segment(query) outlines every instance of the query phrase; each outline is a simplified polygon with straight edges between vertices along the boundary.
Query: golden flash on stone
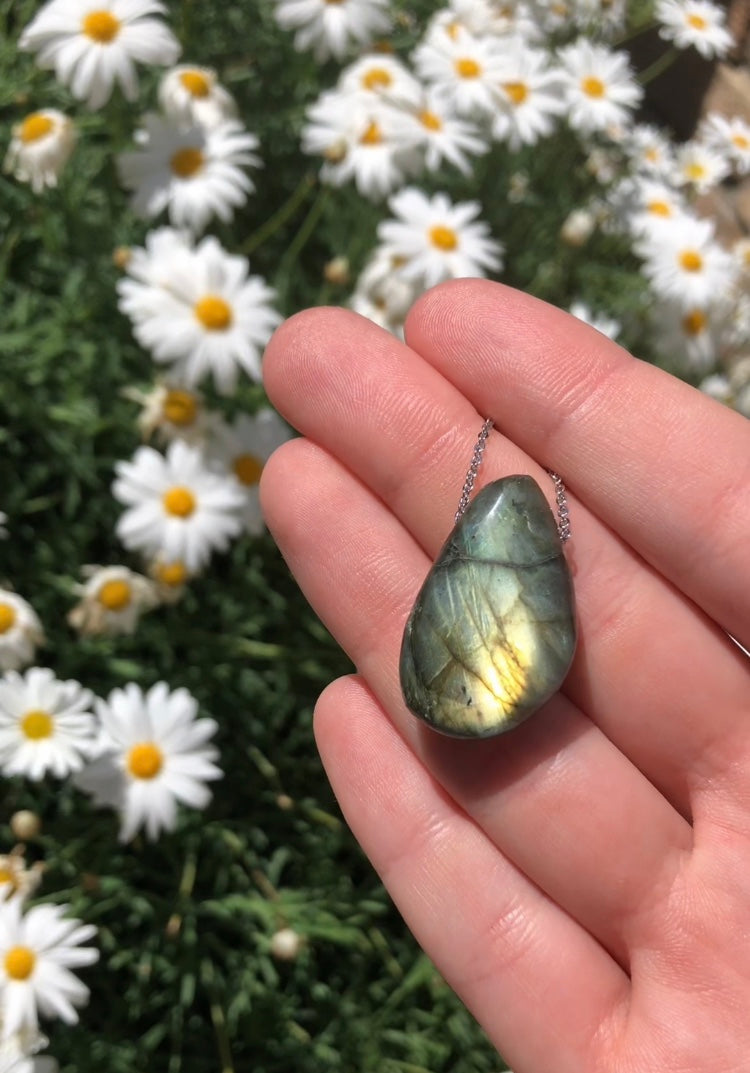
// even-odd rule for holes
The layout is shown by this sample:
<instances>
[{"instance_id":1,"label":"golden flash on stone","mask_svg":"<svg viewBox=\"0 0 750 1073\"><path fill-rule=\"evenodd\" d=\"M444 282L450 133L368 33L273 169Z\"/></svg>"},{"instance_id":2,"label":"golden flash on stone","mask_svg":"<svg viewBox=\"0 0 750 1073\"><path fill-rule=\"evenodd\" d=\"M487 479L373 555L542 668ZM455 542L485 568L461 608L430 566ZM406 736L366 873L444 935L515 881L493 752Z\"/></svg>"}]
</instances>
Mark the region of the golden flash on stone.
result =
<instances>
[{"instance_id":1,"label":"golden flash on stone","mask_svg":"<svg viewBox=\"0 0 750 1073\"><path fill-rule=\"evenodd\" d=\"M459 519L426 578L406 625L400 659L401 686L407 705L413 713L443 734L468 738L487 737L507 731L533 714L558 690L570 668L577 642L573 588L556 521L538 484L529 476L516 474L490 483L477 495Z\"/></svg>"}]
</instances>

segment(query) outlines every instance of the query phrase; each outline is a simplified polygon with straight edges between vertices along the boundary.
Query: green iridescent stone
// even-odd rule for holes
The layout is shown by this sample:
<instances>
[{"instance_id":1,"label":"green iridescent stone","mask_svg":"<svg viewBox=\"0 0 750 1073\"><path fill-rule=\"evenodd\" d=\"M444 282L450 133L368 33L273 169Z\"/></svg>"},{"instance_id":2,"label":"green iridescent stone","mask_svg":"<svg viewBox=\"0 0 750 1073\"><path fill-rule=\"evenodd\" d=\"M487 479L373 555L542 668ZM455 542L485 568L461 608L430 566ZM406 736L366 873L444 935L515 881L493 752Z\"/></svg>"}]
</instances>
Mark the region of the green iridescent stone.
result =
<instances>
[{"instance_id":1,"label":"green iridescent stone","mask_svg":"<svg viewBox=\"0 0 750 1073\"><path fill-rule=\"evenodd\" d=\"M422 586L405 628L400 661L401 686L407 704L413 713L439 731L457 737L486 737L507 731L529 717L557 691L568 673L575 652L576 630L573 586L554 516L538 484L529 475L515 475L496 480L478 493L454 528Z\"/></svg>"}]
</instances>

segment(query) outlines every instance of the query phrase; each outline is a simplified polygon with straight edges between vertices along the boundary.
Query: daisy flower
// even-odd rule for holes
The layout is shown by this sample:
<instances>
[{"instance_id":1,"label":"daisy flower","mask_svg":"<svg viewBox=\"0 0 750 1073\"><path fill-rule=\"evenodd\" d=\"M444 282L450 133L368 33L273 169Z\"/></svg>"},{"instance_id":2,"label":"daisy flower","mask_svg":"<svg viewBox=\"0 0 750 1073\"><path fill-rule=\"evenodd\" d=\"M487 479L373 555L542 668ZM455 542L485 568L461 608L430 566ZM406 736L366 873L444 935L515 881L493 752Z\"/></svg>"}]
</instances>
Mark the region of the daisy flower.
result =
<instances>
[{"instance_id":1,"label":"daisy flower","mask_svg":"<svg viewBox=\"0 0 750 1073\"><path fill-rule=\"evenodd\" d=\"M4 162L4 169L13 174L18 181L30 183L35 194L39 194L47 187L55 187L61 172L72 152L75 144L75 132L72 122L62 113L54 109L42 109L28 115L18 124L13 127L12 137Z\"/></svg>"},{"instance_id":2,"label":"daisy flower","mask_svg":"<svg viewBox=\"0 0 750 1073\"><path fill-rule=\"evenodd\" d=\"M391 24L388 9L388 0L279 0L275 0L275 19L283 30L295 30L294 47L299 51L312 51L316 60L320 63L333 56L340 61L353 44L363 47L368 46L376 35L388 33Z\"/></svg>"},{"instance_id":3,"label":"daisy flower","mask_svg":"<svg viewBox=\"0 0 750 1073\"><path fill-rule=\"evenodd\" d=\"M713 368L720 354L722 343L723 329L726 323L726 312L708 302L702 305L684 306L676 302L658 302L651 310L650 317L655 346L680 374L705 374Z\"/></svg>"},{"instance_id":4,"label":"daisy flower","mask_svg":"<svg viewBox=\"0 0 750 1073\"><path fill-rule=\"evenodd\" d=\"M731 169L729 163L724 155L697 140L692 140L683 144L677 151L673 171L673 180L679 185L687 186L698 194L705 194L729 175Z\"/></svg>"},{"instance_id":5,"label":"daisy flower","mask_svg":"<svg viewBox=\"0 0 750 1073\"><path fill-rule=\"evenodd\" d=\"M128 387L121 392L125 397L139 404L142 409L138 419L138 426L143 439L147 440L156 434L162 441L169 442L174 439L181 439L189 443L202 444L215 417L206 407L201 393L179 385L175 382L158 380L148 393L136 387Z\"/></svg>"},{"instance_id":6,"label":"daisy flower","mask_svg":"<svg viewBox=\"0 0 750 1073\"><path fill-rule=\"evenodd\" d=\"M463 31L478 37L489 35L497 36L520 35L526 40L539 39L541 35L539 26L529 5L518 0L512 3L502 3L497 0L449 0L448 7L439 12L427 33L434 33L439 27L453 39Z\"/></svg>"},{"instance_id":7,"label":"daisy flower","mask_svg":"<svg viewBox=\"0 0 750 1073\"><path fill-rule=\"evenodd\" d=\"M439 193L429 197L417 188L409 187L390 198L389 205L396 218L381 222L378 227L378 235L387 254L402 261L399 271L405 279L417 282L425 289L450 278L484 276L486 269L499 270L502 266L502 245L489 236L489 228L484 222L475 222L481 208L477 202L452 203L445 194Z\"/></svg>"},{"instance_id":8,"label":"daisy flower","mask_svg":"<svg viewBox=\"0 0 750 1073\"><path fill-rule=\"evenodd\" d=\"M240 413L231 424L220 424L215 428L213 440L208 451L209 458L215 460L221 468L233 475L244 492L245 500L243 519L247 532L254 535L260 534L265 529L259 501L259 482L264 465L275 449L292 437L290 429L274 410L266 408L253 415Z\"/></svg>"},{"instance_id":9,"label":"daisy flower","mask_svg":"<svg viewBox=\"0 0 750 1073\"><path fill-rule=\"evenodd\" d=\"M87 581L76 588L82 599L68 614L68 623L83 635L110 634L131 634L135 632L141 613L155 607L158 602L154 585L150 580L124 566L106 566L89 565L83 567L82 572Z\"/></svg>"},{"instance_id":10,"label":"daisy flower","mask_svg":"<svg viewBox=\"0 0 750 1073\"><path fill-rule=\"evenodd\" d=\"M156 840L162 831L172 831L176 827L178 801L196 809L204 809L212 796L205 783L223 775L216 763L219 750L207 743L217 730L217 722L207 718L197 719L198 703L183 687L170 692L166 683L160 681L145 693L134 683L112 691L107 700L97 701L97 710L102 730L99 744L102 753L76 777L76 784L93 797L95 806L113 807L120 816L120 842L130 841L142 827L149 839Z\"/></svg>"},{"instance_id":11,"label":"daisy flower","mask_svg":"<svg viewBox=\"0 0 750 1073\"><path fill-rule=\"evenodd\" d=\"M414 129L410 117L383 99L370 101L335 90L325 92L308 108L306 125L302 129L302 150L308 154L323 156L325 162L321 170L322 181L338 186L354 181L360 193L369 198L381 198L404 183L407 163L414 153Z\"/></svg>"},{"instance_id":12,"label":"daisy flower","mask_svg":"<svg viewBox=\"0 0 750 1073\"><path fill-rule=\"evenodd\" d=\"M9 854L0 855L0 901L15 897L25 901L39 886L44 868L43 862L38 861L33 864L31 868L27 868L23 854L18 847Z\"/></svg>"},{"instance_id":13,"label":"daisy flower","mask_svg":"<svg viewBox=\"0 0 750 1073\"><path fill-rule=\"evenodd\" d=\"M3 1011L2 1038L7 1039L20 1031L37 1029L38 1014L59 1017L69 1025L78 1021L76 1009L88 1002L89 990L69 969L90 965L97 961L99 954L97 948L81 945L97 935L94 927L66 917L67 905L38 905L24 911L19 898L0 903L0 999Z\"/></svg>"},{"instance_id":14,"label":"daisy flower","mask_svg":"<svg viewBox=\"0 0 750 1073\"><path fill-rule=\"evenodd\" d=\"M624 30L627 18L627 7L626 0L575 0L573 7L573 14L574 20L577 25L594 33L610 35L614 32L620 33Z\"/></svg>"},{"instance_id":15,"label":"daisy flower","mask_svg":"<svg viewBox=\"0 0 750 1073\"><path fill-rule=\"evenodd\" d=\"M210 128L237 116L237 106L233 97L218 81L214 70L204 67L181 65L170 70L162 77L158 92L158 98L161 109L168 116L189 127L195 124Z\"/></svg>"},{"instance_id":16,"label":"daisy flower","mask_svg":"<svg viewBox=\"0 0 750 1073\"><path fill-rule=\"evenodd\" d=\"M726 28L724 10L709 0L657 0L654 13L657 20L661 25L659 33L662 38L673 42L677 48L686 48L693 47L705 58L723 57L734 44L732 36Z\"/></svg>"},{"instance_id":17,"label":"daisy flower","mask_svg":"<svg viewBox=\"0 0 750 1073\"><path fill-rule=\"evenodd\" d=\"M384 99L393 104L408 107L417 105L423 93L422 86L403 63L395 57L377 53L361 57L344 69L339 79L338 88L343 95L362 95L366 100Z\"/></svg>"},{"instance_id":18,"label":"daisy flower","mask_svg":"<svg viewBox=\"0 0 750 1073\"><path fill-rule=\"evenodd\" d=\"M472 162L469 157L484 154L489 148L488 140L482 135L474 124L457 116L449 99L431 86L423 94L416 108L411 114L414 121L414 139L424 157L424 163L428 171L436 171L446 163L455 167L467 177L472 174Z\"/></svg>"},{"instance_id":19,"label":"daisy flower","mask_svg":"<svg viewBox=\"0 0 750 1073\"><path fill-rule=\"evenodd\" d=\"M402 257L394 256L381 246L377 246L369 258L358 278L356 287L348 303L353 310L396 335L401 336L405 317L421 291L421 286L413 280L405 279L400 270L405 262Z\"/></svg>"},{"instance_id":20,"label":"daisy flower","mask_svg":"<svg viewBox=\"0 0 750 1073\"><path fill-rule=\"evenodd\" d=\"M669 139L655 127L647 124L635 124L626 135L623 144L623 148L634 170L651 176L663 178L672 173L673 163L673 150Z\"/></svg>"},{"instance_id":21,"label":"daisy flower","mask_svg":"<svg viewBox=\"0 0 750 1073\"><path fill-rule=\"evenodd\" d=\"M116 477L112 489L114 497L127 507L117 524L116 533L127 548L139 551L150 557L161 557L168 562L180 560L188 571L195 572L205 565L214 551L224 551L241 529L241 512L245 504L244 494L233 479L209 469L202 453L196 448L175 440L167 449L166 457L148 446L139 447L131 461L121 461L115 465Z\"/></svg>"},{"instance_id":22,"label":"daisy flower","mask_svg":"<svg viewBox=\"0 0 750 1073\"><path fill-rule=\"evenodd\" d=\"M737 174L744 175L750 173L750 124L738 116L726 118L716 113L710 113L702 122L699 133L700 139L705 145L721 154L732 164Z\"/></svg>"},{"instance_id":23,"label":"daisy flower","mask_svg":"<svg viewBox=\"0 0 750 1073\"><path fill-rule=\"evenodd\" d=\"M36 647L44 642L44 634L38 618L30 604L21 597L7 589L0 589L0 670L14 670L33 661Z\"/></svg>"},{"instance_id":24,"label":"daisy flower","mask_svg":"<svg viewBox=\"0 0 750 1073\"><path fill-rule=\"evenodd\" d=\"M5 776L22 775L37 781L49 772L59 779L79 769L92 746L95 727L92 713L93 694L74 680L58 681L50 669L34 667L23 674L10 670L0 680L0 769Z\"/></svg>"},{"instance_id":25,"label":"daisy flower","mask_svg":"<svg viewBox=\"0 0 750 1073\"><path fill-rule=\"evenodd\" d=\"M171 374L178 383L190 389L208 375L212 376L218 390L227 396L235 391L240 369L254 380L260 380L262 349L282 319L271 304L276 295L259 276L249 276L249 264L246 258L227 253L213 236L207 236L195 248L183 247L177 258L155 249L152 265L148 263L148 250L140 251L128 268L137 278L120 280L117 285L120 309L132 319L135 337L157 363L169 365ZM184 419L189 419L189 401L185 399ZM180 400L173 396L176 418Z\"/></svg>"},{"instance_id":26,"label":"daisy flower","mask_svg":"<svg viewBox=\"0 0 750 1073\"><path fill-rule=\"evenodd\" d=\"M471 118L493 116L497 103L497 84L502 78L502 58L495 38L477 38L468 33L461 33L454 39L448 36L439 48L426 39L414 50L412 58L419 77L433 86L450 99L458 114Z\"/></svg>"},{"instance_id":27,"label":"daisy flower","mask_svg":"<svg viewBox=\"0 0 750 1073\"><path fill-rule=\"evenodd\" d=\"M715 240L713 222L684 214L674 220L669 228L660 229L658 236L649 236L634 245L635 250L644 260L643 271L654 292L663 299L673 301L686 310L705 307L718 294L728 293L735 281L736 269L731 257Z\"/></svg>"},{"instance_id":28,"label":"daisy flower","mask_svg":"<svg viewBox=\"0 0 750 1073\"><path fill-rule=\"evenodd\" d=\"M58 1073L59 1066L55 1059L45 1055L39 1056L37 1052L48 1044L48 1040L41 1033L26 1029L13 1034L9 1037L0 1041L0 1073Z\"/></svg>"},{"instance_id":29,"label":"daisy flower","mask_svg":"<svg viewBox=\"0 0 750 1073\"><path fill-rule=\"evenodd\" d=\"M52 0L45 4L20 36L19 49L36 53L39 67L55 70L58 80L69 87L74 97L85 101L89 108L96 109L106 104L117 81L128 101L135 100L139 90L134 61L152 65L172 65L180 54L180 45L161 19L150 17L165 13L165 6L155 0Z\"/></svg>"},{"instance_id":30,"label":"daisy flower","mask_svg":"<svg viewBox=\"0 0 750 1073\"><path fill-rule=\"evenodd\" d=\"M569 312L575 317L615 341L621 330L621 324L615 319L603 314L594 313L588 305L582 301L576 301L570 307Z\"/></svg>"},{"instance_id":31,"label":"daisy flower","mask_svg":"<svg viewBox=\"0 0 750 1073\"><path fill-rule=\"evenodd\" d=\"M255 186L242 168L261 165L255 152L259 141L236 120L226 120L209 129L196 124L187 128L170 118L149 113L144 116L142 129L136 132L137 149L118 155L117 164L120 179L125 188L132 191L131 208L141 218L152 218L166 209L174 225L200 233L214 216L228 223L236 209L244 204Z\"/></svg>"},{"instance_id":32,"label":"daisy flower","mask_svg":"<svg viewBox=\"0 0 750 1073\"><path fill-rule=\"evenodd\" d=\"M595 44L583 37L560 50L559 57L570 126L585 134L629 123L631 111L639 104L643 90L634 80L626 53L613 51L605 46Z\"/></svg>"},{"instance_id":33,"label":"daisy flower","mask_svg":"<svg viewBox=\"0 0 750 1073\"><path fill-rule=\"evenodd\" d=\"M548 55L540 50L526 47L522 41L514 41L503 54L503 72L499 82L498 110L493 119L492 131L494 139L508 142L510 148L515 151L525 144L531 145L552 133L558 116L565 110L560 73L549 66Z\"/></svg>"},{"instance_id":34,"label":"daisy flower","mask_svg":"<svg viewBox=\"0 0 750 1073\"><path fill-rule=\"evenodd\" d=\"M178 602L184 594L190 575L184 563L180 560L166 560L162 557L158 557L148 562L148 573L155 585L157 594L161 603L170 604Z\"/></svg>"},{"instance_id":35,"label":"daisy flower","mask_svg":"<svg viewBox=\"0 0 750 1073\"><path fill-rule=\"evenodd\" d=\"M655 178L637 176L622 184L615 197L615 204L621 203L618 207L626 229L633 235L656 239L663 230L669 230L673 222L687 214L688 208L684 194L665 182Z\"/></svg>"}]
</instances>

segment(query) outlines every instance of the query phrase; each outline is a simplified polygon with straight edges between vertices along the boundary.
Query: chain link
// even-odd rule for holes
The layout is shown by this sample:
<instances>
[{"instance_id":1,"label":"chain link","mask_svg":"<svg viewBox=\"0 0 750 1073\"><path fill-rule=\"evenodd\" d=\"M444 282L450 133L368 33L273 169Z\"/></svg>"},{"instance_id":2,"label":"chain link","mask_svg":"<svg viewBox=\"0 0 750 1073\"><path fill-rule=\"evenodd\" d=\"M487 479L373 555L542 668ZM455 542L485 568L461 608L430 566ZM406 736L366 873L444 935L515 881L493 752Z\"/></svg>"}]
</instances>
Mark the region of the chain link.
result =
<instances>
[{"instance_id":1,"label":"chain link","mask_svg":"<svg viewBox=\"0 0 750 1073\"><path fill-rule=\"evenodd\" d=\"M458 522L466 511L482 460L489 434L493 426L493 419L487 419L483 424L476 443L468 471L464 483L454 521ZM557 526L560 539L563 544L570 538L571 534L569 511L565 487L561 477L555 471L547 470L554 484L558 519Z\"/></svg>"},{"instance_id":2,"label":"chain link","mask_svg":"<svg viewBox=\"0 0 750 1073\"><path fill-rule=\"evenodd\" d=\"M457 523L463 515L468 505L485 449L488 436L493 426L493 419L487 419L484 423L478 437L474 450L469 469L466 476L455 517L454 522Z\"/></svg>"},{"instance_id":3,"label":"chain link","mask_svg":"<svg viewBox=\"0 0 750 1073\"><path fill-rule=\"evenodd\" d=\"M555 471L547 470L555 486L556 502L558 518L558 532L560 539L563 544L570 538L571 534L569 511L565 487L561 477Z\"/></svg>"}]
</instances>

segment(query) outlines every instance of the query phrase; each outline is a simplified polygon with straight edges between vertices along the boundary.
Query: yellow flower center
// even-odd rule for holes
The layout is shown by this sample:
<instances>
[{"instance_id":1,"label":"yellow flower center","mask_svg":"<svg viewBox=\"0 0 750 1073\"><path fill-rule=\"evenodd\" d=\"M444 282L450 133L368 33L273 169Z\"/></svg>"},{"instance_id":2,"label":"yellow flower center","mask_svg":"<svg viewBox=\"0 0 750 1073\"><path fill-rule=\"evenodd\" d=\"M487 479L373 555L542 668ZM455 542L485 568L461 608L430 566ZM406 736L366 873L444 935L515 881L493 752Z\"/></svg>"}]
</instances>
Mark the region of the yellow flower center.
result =
<instances>
[{"instance_id":1,"label":"yellow flower center","mask_svg":"<svg viewBox=\"0 0 750 1073\"><path fill-rule=\"evenodd\" d=\"M644 152L644 159L650 163L654 163L658 161L660 155L658 150L654 147L648 147Z\"/></svg>"},{"instance_id":2,"label":"yellow flower center","mask_svg":"<svg viewBox=\"0 0 750 1073\"><path fill-rule=\"evenodd\" d=\"M211 89L211 85L209 80L202 72L192 69L181 72L179 78L180 82L190 95L199 99L207 97L210 93Z\"/></svg>"},{"instance_id":3,"label":"yellow flower center","mask_svg":"<svg viewBox=\"0 0 750 1073\"><path fill-rule=\"evenodd\" d=\"M10 979L20 981L28 979L33 971L36 959L34 952L30 948L23 946L14 946L6 954L4 960L5 972Z\"/></svg>"},{"instance_id":4,"label":"yellow flower center","mask_svg":"<svg viewBox=\"0 0 750 1073\"><path fill-rule=\"evenodd\" d=\"M0 602L0 635L9 631L14 625L16 621L16 612L14 607L6 603Z\"/></svg>"},{"instance_id":5,"label":"yellow flower center","mask_svg":"<svg viewBox=\"0 0 750 1073\"><path fill-rule=\"evenodd\" d=\"M104 608L111 611L120 611L127 607L131 602L132 596L132 590L130 585L125 581L121 579L113 579L104 583L99 590L97 594L97 598Z\"/></svg>"},{"instance_id":6,"label":"yellow flower center","mask_svg":"<svg viewBox=\"0 0 750 1073\"><path fill-rule=\"evenodd\" d=\"M696 272L701 270L703 266L703 259L701 255L698 251L688 249L681 252L678 258L680 266L685 270L689 272Z\"/></svg>"},{"instance_id":7,"label":"yellow flower center","mask_svg":"<svg viewBox=\"0 0 750 1073\"><path fill-rule=\"evenodd\" d=\"M127 755L127 767L130 774L137 778L148 780L153 778L161 771L163 764L163 755L159 747L153 742L139 742L132 746Z\"/></svg>"},{"instance_id":8,"label":"yellow flower center","mask_svg":"<svg viewBox=\"0 0 750 1073\"><path fill-rule=\"evenodd\" d=\"M166 394L162 408L163 417L167 421L180 427L190 426L195 422L198 412L198 399L192 392L180 389L169 389Z\"/></svg>"},{"instance_id":9,"label":"yellow flower center","mask_svg":"<svg viewBox=\"0 0 750 1073\"><path fill-rule=\"evenodd\" d=\"M476 78L480 75L482 70L480 64L472 58L468 57L456 59L454 67L457 73L461 78L468 79Z\"/></svg>"},{"instance_id":10,"label":"yellow flower center","mask_svg":"<svg viewBox=\"0 0 750 1073\"><path fill-rule=\"evenodd\" d=\"M246 486L252 486L257 485L260 479L263 468L263 462L255 456L249 453L237 456L233 462L233 470L236 476L241 483Z\"/></svg>"},{"instance_id":11,"label":"yellow flower center","mask_svg":"<svg viewBox=\"0 0 750 1073\"><path fill-rule=\"evenodd\" d=\"M707 28L707 21L701 16L694 13L688 14L688 15L686 20L689 26L697 30L702 31Z\"/></svg>"},{"instance_id":12,"label":"yellow flower center","mask_svg":"<svg viewBox=\"0 0 750 1073\"><path fill-rule=\"evenodd\" d=\"M100 44L108 44L118 36L121 24L119 19L106 10L99 10L91 12L85 16L82 22L83 33L94 41Z\"/></svg>"},{"instance_id":13,"label":"yellow flower center","mask_svg":"<svg viewBox=\"0 0 750 1073\"><path fill-rule=\"evenodd\" d=\"M8 884L15 890L17 886L15 874L10 870L0 865L0 885Z\"/></svg>"},{"instance_id":14,"label":"yellow flower center","mask_svg":"<svg viewBox=\"0 0 750 1073\"><path fill-rule=\"evenodd\" d=\"M672 208L667 202L656 199L647 203L646 208L651 214L669 218L672 214Z\"/></svg>"},{"instance_id":15,"label":"yellow flower center","mask_svg":"<svg viewBox=\"0 0 750 1073\"><path fill-rule=\"evenodd\" d=\"M376 145L381 143L383 139L380 126L374 120L369 123L367 128L360 137L359 142L363 145Z\"/></svg>"},{"instance_id":16,"label":"yellow flower center","mask_svg":"<svg viewBox=\"0 0 750 1073\"><path fill-rule=\"evenodd\" d=\"M742 134L734 134L731 138L732 143L739 149L743 151L749 149L750 149L750 139Z\"/></svg>"},{"instance_id":17,"label":"yellow flower center","mask_svg":"<svg viewBox=\"0 0 750 1073\"><path fill-rule=\"evenodd\" d=\"M186 146L176 151L172 156L170 162L170 166L173 173L180 179L187 179L192 177L202 169L205 160L203 152L197 147Z\"/></svg>"},{"instance_id":18,"label":"yellow flower center","mask_svg":"<svg viewBox=\"0 0 750 1073\"><path fill-rule=\"evenodd\" d=\"M434 113L428 110L424 110L419 113L418 118L424 127L432 131L438 131L442 129L443 124L440 118Z\"/></svg>"},{"instance_id":19,"label":"yellow flower center","mask_svg":"<svg viewBox=\"0 0 750 1073\"><path fill-rule=\"evenodd\" d=\"M159 581L166 586L176 588L185 583L188 575L185 565L180 561L175 561L170 563L162 563L157 567L156 574Z\"/></svg>"},{"instance_id":20,"label":"yellow flower center","mask_svg":"<svg viewBox=\"0 0 750 1073\"><path fill-rule=\"evenodd\" d=\"M192 492L187 488L179 486L175 486L164 493L162 500L165 511L170 515L183 518L189 517L194 511L196 507L196 499Z\"/></svg>"},{"instance_id":21,"label":"yellow flower center","mask_svg":"<svg viewBox=\"0 0 750 1073\"><path fill-rule=\"evenodd\" d=\"M705 177L706 173L705 167L701 164L697 162L692 162L687 165L685 169L685 174L688 179L693 182L698 181Z\"/></svg>"},{"instance_id":22,"label":"yellow flower center","mask_svg":"<svg viewBox=\"0 0 750 1073\"><path fill-rule=\"evenodd\" d=\"M430 229L429 234L430 241L438 248L444 251L450 251L455 249L458 244L458 238L455 231L447 226L437 225Z\"/></svg>"},{"instance_id":23,"label":"yellow flower center","mask_svg":"<svg viewBox=\"0 0 750 1073\"><path fill-rule=\"evenodd\" d=\"M24 119L20 126L18 133L20 139L24 144L29 144L41 139L50 133L54 128L54 123L52 119L41 113L37 112L31 114Z\"/></svg>"},{"instance_id":24,"label":"yellow flower center","mask_svg":"<svg viewBox=\"0 0 750 1073\"><path fill-rule=\"evenodd\" d=\"M599 79L592 76L584 78L581 82L581 87L584 93L593 98L602 98L605 94L605 84Z\"/></svg>"},{"instance_id":25,"label":"yellow flower center","mask_svg":"<svg viewBox=\"0 0 750 1073\"><path fill-rule=\"evenodd\" d=\"M457 39L461 29L461 23L457 20L455 20L445 26L445 32L450 39L455 41Z\"/></svg>"},{"instance_id":26,"label":"yellow flower center","mask_svg":"<svg viewBox=\"0 0 750 1073\"><path fill-rule=\"evenodd\" d=\"M683 319L682 323L683 329L688 336L698 336L705 328L707 324L707 318L704 312L698 309L694 309L687 314Z\"/></svg>"},{"instance_id":27,"label":"yellow flower center","mask_svg":"<svg viewBox=\"0 0 750 1073\"><path fill-rule=\"evenodd\" d=\"M390 86L393 80L391 74L387 69L380 67L373 67L364 73L361 80L363 88L370 91L373 91Z\"/></svg>"},{"instance_id":28,"label":"yellow flower center","mask_svg":"<svg viewBox=\"0 0 750 1073\"><path fill-rule=\"evenodd\" d=\"M225 331L232 325L233 315L231 306L220 296L212 294L207 294L194 305L194 314L204 328L210 331Z\"/></svg>"},{"instance_id":29,"label":"yellow flower center","mask_svg":"<svg viewBox=\"0 0 750 1073\"><path fill-rule=\"evenodd\" d=\"M505 91L511 101L515 105L519 105L525 101L528 95L528 89L525 83L521 82L507 82L502 84Z\"/></svg>"},{"instance_id":30,"label":"yellow flower center","mask_svg":"<svg viewBox=\"0 0 750 1073\"><path fill-rule=\"evenodd\" d=\"M49 713L40 709L34 709L25 713L20 721L20 728L27 738L31 740L41 740L51 736L54 728L53 720Z\"/></svg>"}]
</instances>

